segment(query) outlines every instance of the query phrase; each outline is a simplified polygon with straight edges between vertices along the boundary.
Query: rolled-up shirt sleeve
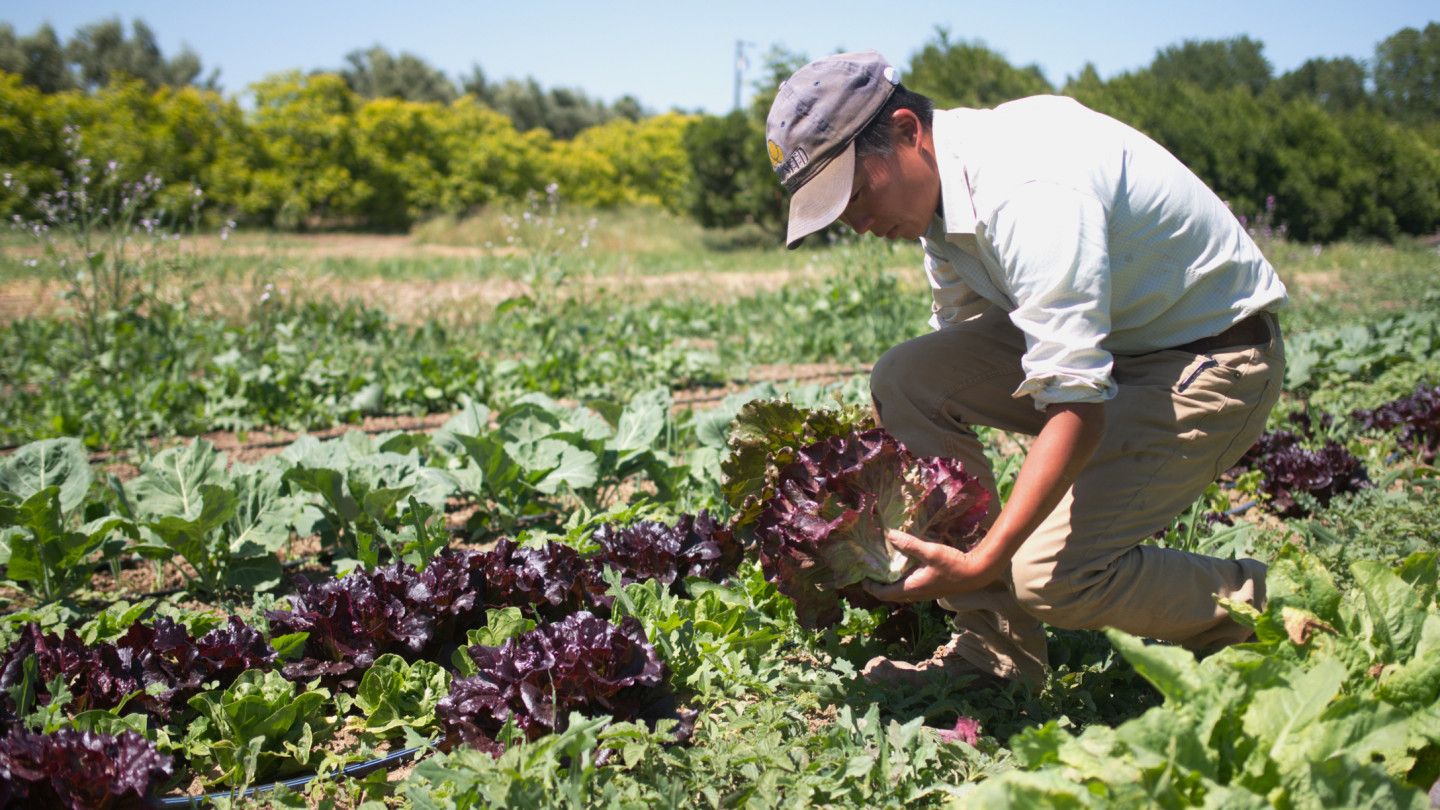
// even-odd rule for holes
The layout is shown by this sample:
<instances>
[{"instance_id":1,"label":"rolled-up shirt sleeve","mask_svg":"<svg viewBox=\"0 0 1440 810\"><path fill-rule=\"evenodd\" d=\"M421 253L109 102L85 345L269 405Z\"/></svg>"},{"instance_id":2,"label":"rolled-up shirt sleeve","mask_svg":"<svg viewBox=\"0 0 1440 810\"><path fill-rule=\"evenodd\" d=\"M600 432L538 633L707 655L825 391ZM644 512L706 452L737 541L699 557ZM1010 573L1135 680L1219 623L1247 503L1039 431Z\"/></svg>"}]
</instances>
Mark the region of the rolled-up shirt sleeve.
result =
<instances>
[{"instance_id":1,"label":"rolled-up shirt sleeve","mask_svg":"<svg viewBox=\"0 0 1440 810\"><path fill-rule=\"evenodd\" d=\"M1095 196L1061 185L1033 182L1022 185L992 212L977 235L979 244L1004 273L1000 281L1016 305L1009 317L1025 336L1027 348L1021 362L1025 377L1013 396L1031 396L1038 410L1059 403L1103 402L1115 396L1118 389L1112 377L1113 356L1100 345L1110 333L1110 292L1106 209Z\"/></svg>"}]
</instances>

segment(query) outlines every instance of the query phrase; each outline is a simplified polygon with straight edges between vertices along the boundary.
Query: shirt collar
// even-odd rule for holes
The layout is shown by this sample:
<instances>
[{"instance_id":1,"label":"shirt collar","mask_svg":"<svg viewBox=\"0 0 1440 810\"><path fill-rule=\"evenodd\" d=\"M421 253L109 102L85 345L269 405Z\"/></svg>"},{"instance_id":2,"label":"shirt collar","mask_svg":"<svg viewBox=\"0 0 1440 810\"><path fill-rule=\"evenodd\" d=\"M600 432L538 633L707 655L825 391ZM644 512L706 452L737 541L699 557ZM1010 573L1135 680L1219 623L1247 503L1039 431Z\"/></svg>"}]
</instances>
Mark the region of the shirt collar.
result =
<instances>
[{"instance_id":1,"label":"shirt collar","mask_svg":"<svg viewBox=\"0 0 1440 810\"><path fill-rule=\"evenodd\" d=\"M954 234L975 234L978 215L974 199L973 174L964 159L964 136L968 128L980 122L981 110L958 109L935 111L933 119L933 138L941 182L941 195L946 233Z\"/></svg>"}]
</instances>

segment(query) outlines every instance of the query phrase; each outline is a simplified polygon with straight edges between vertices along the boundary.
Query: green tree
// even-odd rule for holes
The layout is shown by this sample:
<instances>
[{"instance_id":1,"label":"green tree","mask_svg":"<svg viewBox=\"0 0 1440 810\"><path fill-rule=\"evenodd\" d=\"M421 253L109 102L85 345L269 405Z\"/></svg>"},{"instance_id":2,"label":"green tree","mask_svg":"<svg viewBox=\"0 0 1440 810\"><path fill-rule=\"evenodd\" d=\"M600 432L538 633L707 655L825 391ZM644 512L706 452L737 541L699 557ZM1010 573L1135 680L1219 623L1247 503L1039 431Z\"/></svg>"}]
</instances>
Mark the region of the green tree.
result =
<instances>
[{"instance_id":1,"label":"green tree","mask_svg":"<svg viewBox=\"0 0 1440 810\"><path fill-rule=\"evenodd\" d=\"M545 129L558 139L570 139L586 128L604 123L616 117L603 102L592 99L577 88L553 88L547 91L532 76L522 80L510 78L498 83L481 83L478 88L481 92L477 97L512 120L519 131L523 132L535 129ZM472 80L467 82L467 90L473 92L477 87Z\"/></svg>"},{"instance_id":2,"label":"green tree","mask_svg":"<svg viewBox=\"0 0 1440 810\"><path fill-rule=\"evenodd\" d=\"M138 19L132 21L131 36L127 38L120 20L114 18L87 25L79 29L67 45L68 59L77 66L80 84L87 89L99 89L121 73L138 79L152 89L164 86L196 85L211 89L216 87L218 72L213 72L203 81L197 81L203 69L199 57L187 47L173 59L166 59L148 25Z\"/></svg>"},{"instance_id":3,"label":"green tree","mask_svg":"<svg viewBox=\"0 0 1440 810\"><path fill-rule=\"evenodd\" d=\"M441 211L446 201L443 196L444 176L449 170L449 154L435 134L447 109L439 104L403 100L396 98L377 98L362 104L356 117L357 163L361 178L373 191L363 203L360 212L369 226L395 230L403 229L426 213Z\"/></svg>"},{"instance_id":4,"label":"green tree","mask_svg":"<svg viewBox=\"0 0 1440 810\"><path fill-rule=\"evenodd\" d=\"M268 77L250 87L254 97L253 129L263 147L254 172L258 200L264 201L258 213L282 227L295 228L356 221L374 190L363 178L366 174L357 147L356 113L361 103L338 74L301 75L297 70Z\"/></svg>"},{"instance_id":5,"label":"green tree","mask_svg":"<svg viewBox=\"0 0 1440 810\"><path fill-rule=\"evenodd\" d=\"M705 116L695 121L684 133L683 145L688 156L693 180L689 197L689 212L703 226L713 228L730 228L753 223L782 235L785 197L766 156L763 128L752 118L739 110L724 116Z\"/></svg>"},{"instance_id":6,"label":"green tree","mask_svg":"<svg viewBox=\"0 0 1440 810\"><path fill-rule=\"evenodd\" d=\"M378 43L368 49L351 51L346 57L347 67L339 72L353 92L365 98L392 98L413 101L427 101L447 104L457 97L455 85L438 69L430 65L418 56L405 52L394 55Z\"/></svg>"},{"instance_id":7,"label":"green tree","mask_svg":"<svg viewBox=\"0 0 1440 810\"><path fill-rule=\"evenodd\" d=\"M1271 86L1282 99L1289 100L1300 98L1311 99L1329 111L1348 111L1370 106L1373 102L1366 88L1366 68L1360 61L1348 57L1334 59L1316 58L1308 60L1299 67L1280 76Z\"/></svg>"},{"instance_id":8,"label":"green tree","mask_svg":"<svg viewBox=\"0 0 1440 810\"><path fill-rule=\"evenodd\" d=\"M75 80L67 60L65 49L52 27L47 24L43 25L28 37L18 38L12 26L0 23L0 70L19 75L25 83L48 93L60 92L75 87Z\"/></svg>"},{"instance_id":9,"label":"green tree","mask_svg":"<svg viewBox=\"0 0 1440 810\"><path fill-rule=\"evenodd\" d=\"M948 30L937 27L934 38L912 57L909 72L901 79L907 87L932 98L938 108L965 107L987 107L1030 95L1053 93L1054 88L1037 65L1016 68L1001 55L979 42L951 42Z\"/></svg>"},{"instance_id":10,"label":"green tree","mask_svg":"<svg viewBox=\"0 0 1440 810\"><path fill-rule=\"evenodd\" d=\"M1245 36L1222 40L1187 40L1181 44L1169 46L1159 51L1148 70L1163 82L1189 82L1207 90L1217 90L1235 87L1247 88L1252 94L1259 94L1268 86L1272 77L1272 67L1263 54L1263 43Z\"/></svg>"},{"instance_id":11,"label":"green tree","mask_svg":"<svg viewBox=\"0 0 1440 810\"><path fill-rule=\"evenodd\" d=\"M1377 45L1373 69L1375 90L1383 110L1398 120L1414 123L1440 121L1440 23L1431 22L1422 31L1408 26Z\"/></svg>"},{"instance_id":12,"label":"green tree","mask_svg":"<svg viewBox=\"0 0 1440 810\"><path fill-rule=\"evenodd\" d=\"M613 171L609 178L617 198L607 201L660 206L677 213L686 209L686 196L691 180L691 165L683 142L685 134L696 117L673 113L667 113L636 122L619 118L581 132L569 143L574 150L590 150L603 157ZM590 202L566 189L562 183L561 192L570 200Z\"/></svg>"},{"instance_id":13,"label":"green tree","mask_svg":"<svg viewBox=\"0 0 1440 810\"><path fill-rule=\"evenodd\" d=\"M64 163L60 128L49 111L48 98L36 87L26 84L18 74L0 71L0 174L5 178L0 184L0 217L8 218L16 213L31 217L35 212L26 209L20 190L26 187L35 193L54 191L57 185L56 170Z\"/></svg>"},{"instance_id":14,"label":"green tree","mask_svg":"<svg viewBox=\"0 0 1440 810\"><path fill-rule=\"evenodd\" d=\"M467 95L454 102L437 123L437 139L447 157L447 171L443 174L440 207L442 211L458 213L501 199L522 199L527 192L540 189L548 181L543 179L545 156L551 144L551 137L543 129L520 134L508 118Z\"/></svg>"}]
</instances>

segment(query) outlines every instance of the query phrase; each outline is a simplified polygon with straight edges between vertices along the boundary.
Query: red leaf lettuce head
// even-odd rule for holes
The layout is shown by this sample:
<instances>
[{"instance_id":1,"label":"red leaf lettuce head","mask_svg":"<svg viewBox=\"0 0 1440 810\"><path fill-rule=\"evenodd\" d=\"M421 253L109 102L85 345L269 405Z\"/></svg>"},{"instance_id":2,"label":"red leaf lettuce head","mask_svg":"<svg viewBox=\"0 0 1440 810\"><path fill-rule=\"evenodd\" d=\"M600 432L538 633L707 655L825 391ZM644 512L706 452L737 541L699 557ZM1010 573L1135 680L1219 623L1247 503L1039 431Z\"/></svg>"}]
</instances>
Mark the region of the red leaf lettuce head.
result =
<instances>
[{"instance_id":1,"label":"red leaf lettuce head","mask_svg":"<svg viewBox=\"0 0 1440 810\"><path fill-rule=\"evenodd\" d=\"M927 540L968 550L980 537L990 502L990 493L954 459L917 459L882 428L828 439L800 449L794 461L780 472L776 495L766 502L755 527L766 577L795 602L798 619L809 628L832 626L842 615L840 596L863 607L876 605L857 587L866 579L884 583L897 582L915 566L892 546L885 533L896 528Z\"/></svg>"},{"instance_id":2,"label":"red leaf lettuce head","mask_svg":"<svg viewBox=\"0 0 1440 810\"><path fill-rule=\"evenodd\" d=\"M462 742L498 754L496 735L509 719L531 739L563 728L572 710L608 713L618 720L638 719L651 704L664 700L665 668L637 620L627 616L618 625L583 611L509 639L497 647L474 645L468 651L476 667L476 676L452 682L451 693L438 704L437 711L450 743Z\"/></svg>"},{"instance_id":3,"label":"red leaf lettuce head","mask_svg":"<svg viewBox=\"0 0 1440 810\"><path fill-rule=\"evenodd\" d=\"M0 739L0 807L127 808L142 808L155 785L168 780L174 770L172 757L158 752L152 743L133 731L112 735L67 729L48 735L36 734L17 729Z\"/></svg>"}]
</instances>

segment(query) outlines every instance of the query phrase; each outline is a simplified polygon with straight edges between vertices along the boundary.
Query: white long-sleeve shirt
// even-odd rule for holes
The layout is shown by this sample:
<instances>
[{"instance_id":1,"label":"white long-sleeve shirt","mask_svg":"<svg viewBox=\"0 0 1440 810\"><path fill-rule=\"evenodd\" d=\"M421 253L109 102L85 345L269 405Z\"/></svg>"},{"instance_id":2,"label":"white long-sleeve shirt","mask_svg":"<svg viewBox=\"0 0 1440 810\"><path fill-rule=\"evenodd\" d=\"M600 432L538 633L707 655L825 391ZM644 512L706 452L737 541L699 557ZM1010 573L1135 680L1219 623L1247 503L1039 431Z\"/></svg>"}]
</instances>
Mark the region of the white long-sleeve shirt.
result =
<instances>
[{"instance_id":1,"label":"white long-sleeve shirt","mask_svg":"<svg viewBox=\"0 0 1440 810\"><path fill-rule=\"evenodd\" d=\"M1216 334L1258 311L1278 309L1288 301L1285 287L1240 223L1214 192L1164 148L1137 130L1064 97L1039 96L1006 103L992 110L958 109L934 113L933 135L941 181L942 211L921 241L934 300L931 325L938 329L964 320L992 304L1004 310L1026 337L1025 378L1014 396L1031 396L1039 410L1056 403L1105 401L1115 395L1112 354L1137 354L1173 347Z\"/></svg>"}]
</instances>

